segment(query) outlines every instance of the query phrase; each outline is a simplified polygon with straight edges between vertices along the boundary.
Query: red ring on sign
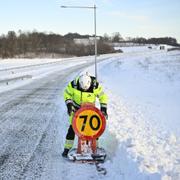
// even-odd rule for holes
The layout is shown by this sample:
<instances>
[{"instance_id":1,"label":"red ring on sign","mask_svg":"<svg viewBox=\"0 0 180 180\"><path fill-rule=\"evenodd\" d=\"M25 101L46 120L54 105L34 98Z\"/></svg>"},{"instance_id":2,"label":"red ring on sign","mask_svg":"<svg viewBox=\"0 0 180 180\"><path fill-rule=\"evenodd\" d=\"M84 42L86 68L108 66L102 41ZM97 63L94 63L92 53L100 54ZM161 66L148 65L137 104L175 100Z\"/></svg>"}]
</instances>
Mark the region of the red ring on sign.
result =
<instances>
[{"instance_id":1,"label":"red ring on sign","mask_svg":"<svg viewBox=\"0 0 180 180\"><path fill-rule=\"evenodd\" d=\"M104 116L100 110L93 105L89 104L87 104L83 105L78 111L77 110L73 118L72 124L75 134L82 139L87 140L89 140L96 139L101 136L105 129L106 123L105 117ZM85 110L90 110L94 111L100 116L102 123L101 129L98 132L98 133L92 136L87 136L83 135L79 132L77 127L76 124L76 120L78 120L78 117L80 113L84 111Z\"/></svg>"}]
</instances>

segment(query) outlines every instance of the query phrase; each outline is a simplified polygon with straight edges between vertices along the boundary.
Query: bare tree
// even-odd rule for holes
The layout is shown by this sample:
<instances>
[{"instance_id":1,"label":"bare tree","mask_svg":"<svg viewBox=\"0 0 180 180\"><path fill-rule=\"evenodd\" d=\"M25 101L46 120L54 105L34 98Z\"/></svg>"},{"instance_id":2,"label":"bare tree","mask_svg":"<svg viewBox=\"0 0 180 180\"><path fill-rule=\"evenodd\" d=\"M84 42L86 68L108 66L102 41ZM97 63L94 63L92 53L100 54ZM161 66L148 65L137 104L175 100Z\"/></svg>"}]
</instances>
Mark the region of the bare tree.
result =
<instances>
[{"instance_id":1,"label":"bare tree","mask_svg":"<svg viewBox=\"0 0 180 180\"><path fill-rule=\"evenodd\" d=\"M123 39L119 32L114 32L112 36L112 42L119 42L123 40Z\"/></svg>"}]
</instances>

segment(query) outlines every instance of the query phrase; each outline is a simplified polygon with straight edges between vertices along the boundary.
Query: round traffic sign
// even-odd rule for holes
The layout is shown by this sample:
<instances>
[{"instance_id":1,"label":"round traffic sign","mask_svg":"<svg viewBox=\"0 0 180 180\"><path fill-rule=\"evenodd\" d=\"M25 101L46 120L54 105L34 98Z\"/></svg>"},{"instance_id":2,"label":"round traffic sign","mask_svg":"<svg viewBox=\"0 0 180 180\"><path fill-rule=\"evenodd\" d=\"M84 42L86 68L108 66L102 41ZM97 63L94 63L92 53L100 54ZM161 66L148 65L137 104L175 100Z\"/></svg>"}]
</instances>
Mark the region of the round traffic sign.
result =
<instances>
[{"instance_id":1,"label":"round traffic sign","mask_svg":"<svg viewBox=\"0 0 180 180\"><path fill-rule=\"evenodd\" d=\"M92 105L84 105L76 112L73 118L73 124L72 122L73 128L77 136L82 138L85 139L89 140L98 138L104 132L106 123L105 118L101 111L99 109Z\"/></svg>"}]
</instances>

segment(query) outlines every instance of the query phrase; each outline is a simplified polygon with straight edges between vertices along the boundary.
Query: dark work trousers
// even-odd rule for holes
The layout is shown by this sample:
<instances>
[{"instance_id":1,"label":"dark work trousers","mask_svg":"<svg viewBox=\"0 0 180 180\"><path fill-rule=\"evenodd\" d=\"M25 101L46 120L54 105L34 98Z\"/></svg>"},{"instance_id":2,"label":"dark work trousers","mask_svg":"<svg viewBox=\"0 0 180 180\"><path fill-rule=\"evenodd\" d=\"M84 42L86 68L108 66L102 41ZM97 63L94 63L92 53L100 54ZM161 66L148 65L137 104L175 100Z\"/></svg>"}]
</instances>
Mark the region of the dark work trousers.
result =
<instances>
[{"instance_id":1,"label":"dark work trousers","mask_svg":"<svg viewBox=\"0 0 180 180\"><path fill-rule=\"evenodd\" d=\"M66 136L66 140L74 140L75 136L75 135L72 125L70 125Z\"/></svg>"}]
</instances>

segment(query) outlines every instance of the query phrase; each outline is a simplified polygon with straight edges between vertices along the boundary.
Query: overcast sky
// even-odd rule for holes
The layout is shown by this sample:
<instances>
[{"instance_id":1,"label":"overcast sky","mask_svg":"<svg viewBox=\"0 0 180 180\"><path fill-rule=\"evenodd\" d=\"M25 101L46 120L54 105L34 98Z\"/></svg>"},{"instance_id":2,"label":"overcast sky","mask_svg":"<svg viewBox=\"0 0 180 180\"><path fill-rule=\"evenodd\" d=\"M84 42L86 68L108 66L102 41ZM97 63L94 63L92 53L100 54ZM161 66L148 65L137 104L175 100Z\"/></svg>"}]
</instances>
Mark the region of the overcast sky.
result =
<instances>
[{"instance_id":1,"label":"overcast sky","mask_svg":"<svg viewBox=\"0 0 180 180\"><path fill-rule=\"evenodd\" d=\"M51 32L58 33L63 35L69 32L76 32L82 34L94 34L93 19L93 10L89 9L62 9L60 5L72 5L93 6L95 3L98 7L97 12L97 34L102 36L105 32L110 35L114 32L119 32L124 37L143 37L147 38L154 37L161 37L170 36L176 38L180 44L180 0L0 0L0 34L5 34L10 30L18 32L18 30L27 31L31 31L35 30L48 33Z\"/></svg>"}]
</instances>

